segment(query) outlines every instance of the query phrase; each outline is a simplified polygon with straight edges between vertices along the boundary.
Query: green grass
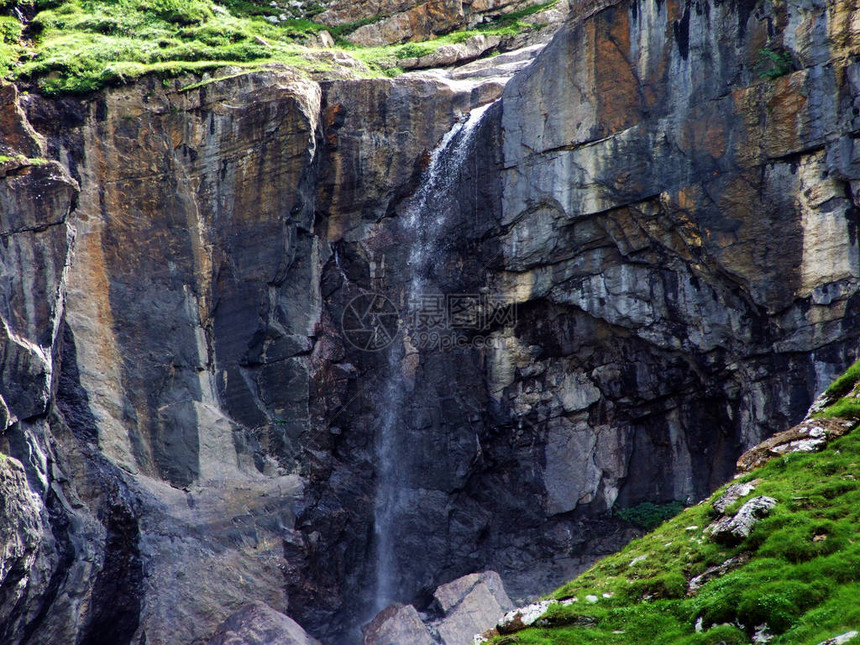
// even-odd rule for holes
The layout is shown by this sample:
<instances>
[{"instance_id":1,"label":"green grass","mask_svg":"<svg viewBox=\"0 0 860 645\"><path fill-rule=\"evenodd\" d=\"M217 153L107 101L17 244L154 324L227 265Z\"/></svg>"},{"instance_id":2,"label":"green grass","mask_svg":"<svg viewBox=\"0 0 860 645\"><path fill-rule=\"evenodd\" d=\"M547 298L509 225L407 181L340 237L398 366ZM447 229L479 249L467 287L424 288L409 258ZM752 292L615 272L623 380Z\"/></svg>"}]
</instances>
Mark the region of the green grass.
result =
<instances>
[{"instance_id":1,"label":"green grass","mask_svg":"<svg viewBox=\"0 0 860 645\"><path fill-rule=\"evenodd\" d=\"M818 416L830 418L860 419L860 398L853 397L844 397L821 412Z\"/></svg>"},{"instance_id":2,"label":"green grass","mask_svg":"<svg viewBox=\"0 0 860 645\"><path fill-rule=\"evenodd\" d=\"M368 68L360 73L369 76L395 76L402 72L398 61L429 54L442 45L461 42L477 34L508 36L536 27L523 19L553 5L552 1L515 12L472 30L456 31L425 42L381 47L360 48L347 42L344 37L359 27L377 21L376 17L328 29L311 18L324 9L322 5L296 9L282 9L247 0L21 0L0 0L0 76L13 80L34 83L40 91L50 94L91 92L107 85L125 83L150 72L166 78L206 71L233 64L251 69L273 63L284 63L309 72L325 73L331 69L308 54L305 46L316 33L329 29L340 48L347 49ZM26 4L37 12L25 33L13 9ZM284 13L292 17L274 25L265 18Z\"/></svg>"},{"instance_id":3,"label":"green grass","mask_svg":"<svg viewBox=\"0 0 860 645\"><path fill-rule=\"evenodd\" d=\"M817 414L818 417L833 418L860 419L860 392L856 386L860 380L860 361L857 361L826 390L826 396L836 401Z\"/></svg>"},{"instance_id":4,"label":"green grass","mask_svg":"<svg viewBox=\"0 0 860 645\"><path fill-rule=\"evenodd\" d=\"M0 76L8 74L13 68L23 50L19 43L22 31L22 25L17 19L7 16L0 16Z\"/></svg>"},{"instance_id":5,"label":"green grass","mask_svg":"<svg viewBox=\"0 0 860 645\"><path fill-rule=\"evenodd\" d=\"M237 64L245 66L279 62L311 70L315 64L302 57L304 38L323 28L305 19L294 19L274 26L258 15L234 15L225 7L203 0L67 0L37 13L32 23L36 34L35 56L24 58L14 71L14 78L34 81L45 93L88 92L111 83L121 83L148 73L172 76Z\"/></svg>"},{"instance_id":6,"label":"green grass","mask_svg":"<svg viewBox=\"0 0 860 645\"><path fill-rule=\"evenodd\" d=\"M566 607L555 605L547 615L553 627L530 628L515 635L519 644L686 645L749 644L755 627L765 622L776 636L770 645L813 645L851 629L860 629L860 447L860 430L855 430L815 454L790 454L772 461L737 481L763 480L751 494L732 505L728 512L735 512L748 498L764 494L778 500L775 508L742 543L730 549L706 538L703 530L718 516L711 503L724 491L720 490L709 500L688 509L554 592L554 598L578 597L578 602ZM750 556L745 564L703 585L696 593L688 593L688 580L740 553ZM835 393L850 393L860 376L857 364L831 387ZM585 601L587 594L601 597L595 605ZM695 633L695 624L701 618L703 633ZM839 409L830 408L833 417Z\"/></svg>"},{"instance_id":7,"label":"green grass","mask_svg":"<svg viewBox=\"0 0 860 645\"><path fill-rule=\"evenodd\" d=\"M826 390L827 395L833 397L842 397L849 393L860 379L860 361L857 361L841 376L832 383Z\"/></svg>"},{"instance_id":8,"label":"green grass","mask_svg":"<svg viewBox=\"0 0 860 645\"><path fill-rule=\"evenodd\" d=\"M42 158L29 158L23 155L10 156L6 155L0 155L0 165L12 162L15 162L21 166L28 166L43 165L51 162L48 159Z\"/></svg>"},{"instance_id":9,"label":"green grass","mask_svg":"<svg viewBox=\"0 0 860 645\"><path fill-rule=\"evenodd\" d=\"M683 503L677 501L666 504L656 504L649 502L645 502L631 508L616 510L615 515L621 519L631 523L638 527L649 531L654 529L667 520L673 517L683 510L684 506Z\"/></svg>"}]
</instances>

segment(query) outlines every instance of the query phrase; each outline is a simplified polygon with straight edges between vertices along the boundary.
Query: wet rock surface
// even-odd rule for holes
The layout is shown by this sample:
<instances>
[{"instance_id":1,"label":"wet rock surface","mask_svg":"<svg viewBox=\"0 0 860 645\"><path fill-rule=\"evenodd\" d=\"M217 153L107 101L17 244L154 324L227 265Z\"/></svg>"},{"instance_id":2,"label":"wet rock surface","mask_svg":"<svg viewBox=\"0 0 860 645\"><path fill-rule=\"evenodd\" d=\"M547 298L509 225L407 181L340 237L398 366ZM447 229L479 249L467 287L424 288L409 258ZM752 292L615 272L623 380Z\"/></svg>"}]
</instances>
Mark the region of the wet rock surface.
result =
<instances>
[{"instance_id":1,"label":"wet rock surface","mask_svg":"<svg viewBox=\"0 0 860 645\"><path fill-rule=\"evenodd\" d=\"M442 618L433 625L442 644L447 645L470 642L476 634L479 634L494 626L505 613L513 608L513 604L507 595L500 577L497 573L491 571L478 574L471 574L441 586L434 592L434 599L442 613Z\"/></svg>"}]
</instances>

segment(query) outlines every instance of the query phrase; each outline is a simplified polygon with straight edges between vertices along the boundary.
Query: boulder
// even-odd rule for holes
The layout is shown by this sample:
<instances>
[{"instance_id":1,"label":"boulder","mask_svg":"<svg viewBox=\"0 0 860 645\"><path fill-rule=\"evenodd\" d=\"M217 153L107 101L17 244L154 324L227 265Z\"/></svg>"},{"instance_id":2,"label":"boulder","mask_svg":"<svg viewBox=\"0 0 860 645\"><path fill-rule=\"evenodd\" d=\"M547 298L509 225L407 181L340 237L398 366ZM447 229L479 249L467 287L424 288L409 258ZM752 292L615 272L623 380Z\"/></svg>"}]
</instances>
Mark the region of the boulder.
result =
<instances>
[{"instance_id":1,"label":"boulder","mask_svg":"<svg viewBox=\"0 0 860 645\"><path fill-rule=\"evenodd\" d=\"M522 629L532 624L546 612L553 602L550 600L545 600L512 610L506 614L497 626L499 633L504 634L511 633Z\"/></svg>"},{"instance_id":2,"label":"boulder","mask_svg":"<svg viewBox=\"0 0 860 645\"><path fill-rule=\"evenodd\" d=\"M688 593L694 593L705 584L711 580L722 576L734 569L748 562L750 558L749 554L744 553L728 559L719 565L709 568L701 574L692 578L688 584Z\"/></svg>"},{"instance_id":3,"label":"boulder","mask_svg":"<svg viewBox=\"0 0 860 645\"><path fill-rule=\"evenodd\" d=\"M307 634L301 626L292 619L261 602L254 602L248 604L225 620L210 639L207 645L320 645L318 641Z\"/></svg>"},{"instance_id":4,"label":"boulder","mask_svg":"<svg viewBox=\"0 0 860 645\"><path fill-rule=\"evenodd\" d=\"M821 450L829 441L845 434L857 424L853 421L843 419L813 418L804 421L788 430L776 434L744 453L737 461L737 468L739 473L748 472L764 464L771 459L783 455L796 452L815 452Z\"/></svg>"},{"instance_id":5,"label":"boulder","mask_svg":"<svg viewBox=\"0 0 860 645\"><path fill-rule=\"evenodd\" d=\"M721 513L725 513L728 508L737 501L753 492L760 480L756 480L747 483L731 484L723 495L717 500L713 504L714 509Z\"/></svg>"},{"instance_id":6,"label":"boulder","mask_svg":"<svg viewBox=\"0 0 860 645\"><path fill-rule=\"evenodd\" d=\"M777 503L775 499L764 496L759 496L751 499L744 504L734 516L724 516L718 519L705 529L705 534L711 537L716 541L729 544L738 543L749 536L753 528L762 518L766 517Z\"/></svg>"},{"instance_id":7,"label":"boulder","mask_svg":"<svg viewBox=\"0 0 860 645\"><path fill-rule=\"evenodd\" d=\"M859 636L860 636L860 632L853 630L826 640L818 645L843 645L852 641Z\"/></svg>"},{"instance_id":8,"label":"boulder","mask_svg":"<svg viewBox=\"0 0 860 645\"><path fill-rule=\"evenodd\" d=\"M513 609L513 604L505 591L500 577L496 572L489 571L468 575L441 586L434 592L434 598L444 616L435 626L443 645L459 645L470 642L476 634L482 633L494 627L508 610Z\"/></svg>"},{"instance_id":9,"label":"boulder","mask_svg":"<svg viewBox=\"0 0 860 645\"><path fill-rule=\"evenodd\" d=\"M427 627L422 621L416 609L411 605L403 605L399 603L394 603L383 610L367 625L363 629L363 645L399 645L403 644L416 645L434 645L434 641Z\"/></svg>"}]
</instances>

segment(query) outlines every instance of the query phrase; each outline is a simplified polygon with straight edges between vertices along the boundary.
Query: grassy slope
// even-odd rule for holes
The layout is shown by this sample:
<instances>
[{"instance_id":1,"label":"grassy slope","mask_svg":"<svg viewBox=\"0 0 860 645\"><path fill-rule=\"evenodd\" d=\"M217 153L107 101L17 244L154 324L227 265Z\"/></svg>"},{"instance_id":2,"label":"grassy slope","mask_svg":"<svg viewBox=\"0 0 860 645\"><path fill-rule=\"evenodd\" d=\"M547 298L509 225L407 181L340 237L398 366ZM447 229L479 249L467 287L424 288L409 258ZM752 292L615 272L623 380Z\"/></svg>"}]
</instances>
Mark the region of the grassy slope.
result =
<instances>
[{"instance_id":1,"label":"grassy slope","mask_svg":"<svg viewBox=\"0 0 860 645\"><path fill-rule=\"evenodd\" d=\"M749 644L751 629L766 622L776 636L771 645L814 645L850 629L860 629L860 430L856 429L815 454L791 454L777 459L735 481L763 480L754 491L727 510L733 512L752 496L767 495L779 501L772 514L758 524L749 538L735 548L724 548L705 537L702 530L718 515L711 505L724 489L709 500L688 509L618 553L608 557L552 594L557 598L578 597L578 602L567 607L554 606L547 615L559 625L552 628L532 628L494 642L532 644L692 645ZM860 419L860 386L853 388L860 377L860 361L830 388L830 395L842 397L820 415ZM688 579L743 552L752 556L748 563L704 585L695 595L688 595ZM696 634L694 624L701 618L704 631ZM588 603L586 594L601 597L596 604Z\"/></svg>"},{"instance_id":2,"label":"grassy slope","mask_svg":"<svg viewBox=\"0 0 860 645\"><path fill-rule=\"evenodd\" d=\"M88 92L112 83L120 83L151 72L167 77L230 65L254 67L277 62L324 74L330 64L310 57L304 43L325 27L310 20L308 10L276 25L265 20L268 15L283 14L287 11L244 0L33 0L0 0L0 31L0 74L10 80L34 81L45 93ZM345 48L367 65L365 75L398 74L397 60L431 52L442 44L459 42L477 33L510 35L533 27L521 19L553 3L548 2L481 26L480 30L454 32L428 42L358 49L341 38L360 25L346 25L332 30L340 48ZM28 31L23 34L16 9L35 15Z\"/></svg>"}]
</instances>

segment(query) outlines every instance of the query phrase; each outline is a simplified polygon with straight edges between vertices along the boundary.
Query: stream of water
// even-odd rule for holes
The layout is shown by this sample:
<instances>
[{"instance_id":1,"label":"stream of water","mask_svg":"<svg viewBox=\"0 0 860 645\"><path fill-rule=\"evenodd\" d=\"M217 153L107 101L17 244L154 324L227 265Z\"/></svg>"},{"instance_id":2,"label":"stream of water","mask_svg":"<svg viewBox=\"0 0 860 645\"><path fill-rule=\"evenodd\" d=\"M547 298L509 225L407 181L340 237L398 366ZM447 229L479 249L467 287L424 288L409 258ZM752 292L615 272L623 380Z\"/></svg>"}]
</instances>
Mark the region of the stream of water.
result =
<instances>
[{"instance_id":1,"label":"stream of water","mask_svg":"<svg viewBox=\"0 0 860 645\"><path fill-rule=\"evenodd\" d=\"M470 158L477 126L492 103L475 109L452 127L432 154L423 181L408 205L403 223L403 232L410 245L405 280L405 300L409 309L402 318L411 319L413 311L427 291L431 272L440 255L440 242L448 214L453 206L454 194L460 170ZM385 400L381 413L376 445L377 459L377 488L375 504L376 584L375 611L380 611L393 601L400 600L402 589L397 557L398 547L397 521L407 504L410 478L402 466L413 461L413 455L401 454L409 449L408 442L397 441L397 434L403 427L402 413L407 389L401 370L402 354L393 346L388 350L390 374L385 391Z\"/></svg>"}]
</instances>

